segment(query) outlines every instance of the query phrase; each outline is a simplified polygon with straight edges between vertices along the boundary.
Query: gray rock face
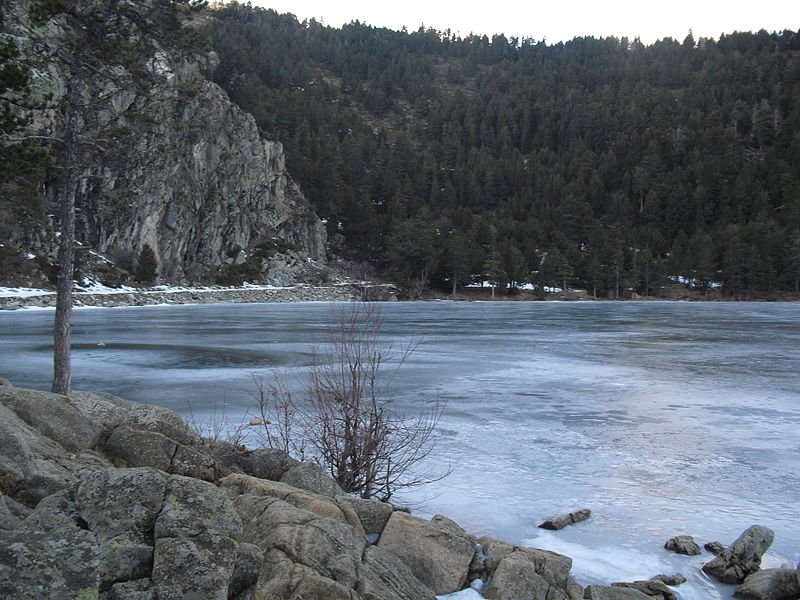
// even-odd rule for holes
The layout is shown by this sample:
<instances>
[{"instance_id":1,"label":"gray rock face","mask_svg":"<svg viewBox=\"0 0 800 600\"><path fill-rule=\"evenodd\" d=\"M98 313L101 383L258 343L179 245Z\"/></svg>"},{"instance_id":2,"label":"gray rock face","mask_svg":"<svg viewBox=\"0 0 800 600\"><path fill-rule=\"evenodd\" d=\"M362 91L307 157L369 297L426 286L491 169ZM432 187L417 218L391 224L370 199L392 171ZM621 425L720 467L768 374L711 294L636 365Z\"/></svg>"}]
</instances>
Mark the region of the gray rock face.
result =
<instances>
[{"instance_id":1,"label":"gray rock face","mask_svg":"<svg viewBox=\"0 0 800 600\"><path fill-rule=\"evenodd\" d=\"M174 441L158 433L136 430L126 427L117 427L102 445L102 452L118 465L130 467L137 467L146 466L165 471L169 471L178 446Z\"/></svg>"},{"instance_id":2,"label":"gray rock face","mask_svg":"<svg viewBox=\"0 0 800 600\"><path fill-rule=\"evenodd\" d=\"M559 530L569 525L581 522L587 520L591 515L591 510L586 508L572 512L562 514L548 518L539 525L540 528L551 530Z\"/></svg>"},{"instance_id":3,"label":"gray rock face","mask_svg":"<svg viewBox=\"0 0 800 600\"><path fill-rule=\"evenodd\" d=\"M76 492L76 503L79 508L79 514L90 530L109 541L115 540L121 543L153 545L153 531L156 520L162 509L164 501L167 476L163 473L151 468L133 468L129 469L107 469L90 474L81 481Z\"/></svg>"},{"instance_id":4,"label":"gray rock face","mask_svg":"<svg viewBox=\"0 0 800 600\"><path fill-rule=\"evenodd\" d=\"M567 598L565 592L552 586L540 575L536 571L535 564L530 561L521 553L516 552L511 554L500 561L489 583L484 590L484 597L494 600L520 600L524 598L530 598L534 600L562 600Z\"/></svg>"},{"instance_id":5,"label":"gray rock face","mask_svg":"<svg viewBox=\"0 0 800 600\"><path fill-rule=\"evenodd\" d=\"M220 489L233 499L245 494L258 497L262 496L280 499L293 506L315 514L317 517L330 518L355 528L360 535L364 533L358 516L345 497L332 498L328 496L324 496L296 488L284 483L260 479L240 474L234 474L220 480Z\"/></svg>"},{"instance_id":6,"label":"gray rock face","mask_svg":"<svg viewBox=\"0 0 800 600\"><path fill-rule=\"evenodd\" d=\"M308 258L321 262L325 256L325 229L286 170L282 144L261 139L254 119L234 105L221 88L205 77L218 60L213 54L191 56L184 50L172 49L167 42L173 34L164 27L163 6L152 0L125 4L124 9L106 1L85 3L82 10L99 21L110 21L109 12L115 10L115 38L127 42L139 52L131 59L112 48L100 47L95 63L103 66L85 81L82 130L103 143L84 146L80 154L77 235L80 243L117 261L130 263L147 242L158 256L160 277L171 280L209 277L221 265L230 264L250 254L257 244L277 238L296 248L297 262L306 265ZM39 73L32 94L38 97L53 96L47 109L34 111L30 133L63 136L56 109L65 95L69 69L51 56L33 55L24 58ZM50 222L21 224L12 230L12 237L22 248L43 256L55 256L56 240ZM40 25L16 22L23 11L8 10L5 29L25 41L32 27L36 35L49 34L52 44L71 44L76 34L55 18ZM279 267L275 277L294 271Z\"/></svg>"},{"instance_id":7,"label":"gray rock face","mask_svg":"<svg viewBox=\"0 0 800 600\"><path fill-rule=\"evenodd\" d=\"M132 467L146 466L173 473L209 480L214 479L215 463L209 455L180 444L158 432L132 429L126 426L120 426L115 429L102 445L103 452L111 459L122 465Z\"/></svg>"},{"instance_id":8,"label":"gray rock face","mask_svg":"<svg viewBox=\"0 0 800 600\"><path fill-rule=\"evenodd\" d=\"M752 574L735 590L734 597L746 600L795 600L800 598L800 570L790 569L765 569Z\"/></svg>"},{"instance_id":9,"label":"gray rock face","mask_svg":"<svg viewBox=\"0 0 800 600\"><path fill-rule=\"evenodd\" d=\"M378 546L400 558L417 578L438 595L451 593L460 590L464 586L470 565L476 549L476 539L468 535L457 525L448 519L441 518L428 521L395 510L389 519L378 542Z\"/></svg>"},{"instance_id":10,"label":"gray rock face","mask_svg":"<svg viewBox=\"0 0 800 600\"><path fill-rule=\"evenodd\" d=\"M583 588L574 581L570 575L572 560L568 557L557 553L533 548L521 547L487 537L482 537L479 541L484 557L484 576L489 582L484 591L484 597L496 600L506 600L528 598L547 600L551 598L576 600L583 597ZM535 590L526 596L526 589Z\"/></svg>"},{"instance_id":11,"label":"gray rock face","mask_svg":"<svg viewBox=\"0 0 800 600\"><path fill-rule=\"evenodd\" d=\"M13 531L0 531L0 597L27 600L46 598L76 598L98 589L100 574L100 555L97 535L82 528L74 504L68 492L64 491L43 500L32 514Z\"/></svg>"},{"instance_id":12,"label":"gray rock face","mask_svg":"<svg viewBox=\"0 0 800 600\"><path fill-rule=\"evenodd\" d=\"M152 588L152 582L148 579L137 580L115 583L108 592L107 600L156 600L155 592Z\"/></svg>"},{"instance_id":13,"label":"gray rock face","mask_svg":"<svg viewBox=\"0 0 800 600\"><path fill-rule=\"evenodd\" d=\"M364 563L367 568L364 571L364 575L359 587L359 594L365 600L433 600L435 597L431 590L418 580L407 566L393 555L376 546L369 546L364 553Z\"/></svg>"},{"instance_id":14,"label":"gray rock face","mask_svg":"<svg viewBox=\"0 0 800 600\"><path fill-rule=\"evenodd\" d=\"M621 582L611 583L612 587L624 588L637 590L652 598L660 600L677 600L675 595L663 581L654 580L642 580L631 582Z\"/></svg>"},{"instance_id":15,"label":"gray rock face","mask_svg":"<svg viewBox=\"0 0 800 600\"><path fill-rule=\"evenodd\" d=\"M0 403L0 489L24 505L33 508L45 497L71 485L87 472L109 466L108 462L95 451L87 449L81 451L69 450L46 434L51 434L71 447L93 443L99 430L61 396L6 386L1 388L4 401ZM57 408L52 414L37 413L37 405L45 412L51 405ZM69 431L74 424L77 430ZM27 422L22 417L29 419L31 423Z\"/></svg>"},{"instance_id":16,"label":"gray rock face","mask_svg":"<svg viewBox=\"0 0 800 600\"><path fill-rule=\"evenodd\" d=\"M759 570L762 557L774 540L774 532L768 528L762 526L754 525L741 534L732 545L702 567L704 572L724 583L742 583L746 577Z\"/></svg>"},{"instance_id":17,"label":"gray rock face","mask_svg":"<svg viewBox=\"0 0 800 600\"><path fill-rule=\"evenodd\" d=\"M726 548L718 541L713 541L708 543L704 544L704 548L709 552L716 556L722 553Z\"/></svg>"},{"instance_id":18,"label":"gray rock face","mask_svg":"<svg viewBox=\"0 0 800 600\"><path fill-rule=\"evenodd\" d=\"M701 554L700 548L691 535L680 535L669 539L665 544L664 548L677 553L692 556Z\"/></svg>"},{"instance_id":19,"label":"gray rock face","mask_svg":"<svg viewBox=\"0 0 800 600\"><path fill-rule=\"evenodd\" d=\"M259 546L266 556L258 587L269 595L283 598L298 575L314 573L317 580L328 580L348 590L353 588L358 580L358 570L366 543L364 536L348 525L340 521L323 517L274 497L244 495L236 498L234 502L244 525L244 540ZM298 571L293 569L286 573L287 561L305 567ZM319 583L325 588L329 587L329 582Z\"/></svg>"},{"instance_id":20,"label":"gray rock face","mask_svg":"<svg viewBox=\"0 0 800 600\"><path fill-rule=\"evenodd\" d=\"M219 465L228 471L242 473L263 479L278 481L292 467L300 463L292 458L284 451L272 448L260 448L252 450L243 451L242 448L226 442L217 442L212 449L212 454Z\"/></svg>"},{"instance_id":21,"label":"gray rock face","mask_svg":"<svg viewBox=\"0 0 800 600\"><path fill-rule=\"evenodd\" d=\"M645 594L638 590L627 588L606 586L594 585L590 585L585 589L584 598L590 600L652 600L652 597Z\"/></svg>"},{"instance_id":22,"label":"gray rock face","mask_svg":"<svg viewBox=\"0 0 800 600\"><path fill-rule=\"evenodd\" d=\"M434 595L397 556L381 548L367 545L366 539L359 529L350 525L342 512L338 518L330 512L338 500L305 492L278 482L269 482L242 475L231 475L222 482L221 487L235 498L234 505L242 518L245 540L260 547L265 557L257 586L258 597L290 599L315 598L351 600L434 600ZM285 493L286 501L276 496Z\"/></svg>"},{"instance_id":23,"label":"gray rock face","mask_svg":"<svg viewBox=\"0 0 800 600\"><path fill-rule=\"evenodd\" d=\"M82 413L84 417L99 427L106 436L119 426L124 426L134 430L158 433L180 444L187 445L197 445L201 443L201 437L187 425L177 413L169 409L153 405L135 403L107 393L98 394L76 391L72 391L69 396L70 403Z\"/></svg>"},{"instance_id":24,"label":"gray rock face","mask_svg":"<svg viewBox=\"0 0 800 600\"><path fill-rule=\"evenodd\" d=\"M292 486L310 491L317 494L331 496L344 495L344 492L338 484L329 476L313 463L307 462L300 462L290 468L280 477L280 481Z\"/></svg>"},{"instance_id":25,"label":"gray rock face","mask_svg":"<svg viewBox=\"0 0 800 600\"><path fill-rule=\"evenodd\" d=\"M239 546L241 522L231 503L215 486L199 480L166 474L151 468L98 470L83 477L76 486L49 496L10 530L0 531L0 596L18 598L97 598L99 590L108 590L109 598L136 600L151 598L216 598L227 600L232 584L239 594L253 588L262 559L260 549Z\"/></svg>"},{"instance_id":26,"label":"gray rock face","mask_svg":"<svg viewBox=\"0 0 800 600\"><path fill-rule=\"evenodd\" d=\"M660 581L664 583L669 586L677 586L682 584L686 582L686 577L679 573L672 575L657 575L650 579L656 581Z\"/></svg>"},{"instance_id":27,"label":"gray rock face","mask_svg":"<svg viewBox=\"0 0 800 600\"><path fill-rule=\"evenodd\" d=\"M19 430L0 420L0 480L5 488L15 487L18 482L35 473L36 469L34 461L34 456L29 445Z\"/></svg>"},{"instance_id":28,"label":"gray rock face","mask_svg":"<svg viewBox=\"0 0 800 600\"><path fill-rule=\"evenodd\" d=\"M229 598L235 598L254 590L264 558L263 551L257 546L253 544L241 543L239 545L233 574L228 587L228 594Z\"/></svg>"},{"instance_id":29,"label":"gray rock face","mask_svg":"<svg viewBox=\"0 0 800 600\"><path fill-rule=\"evenodd\" d=\"M43 435L55 441L68 451L75 452L94 448L99 438L99 429L90 421L65 397L50 393L0 386L0 403L11 409L20 418Z\"/></svg>"},{"instance_id":30,"label":"gray rock face","mask_svg":"<svg viewBox=\"0 0 800 600\"><path fill-rule=\"evenodd\" d=\"M461 590L469 573L492 580L488 598L545 598L549 600L579 600L583 590L570 578L571 559L557 554L483 539L487 554L476 553L476 540L450 519L439 515L427 522L383 503L339 496L319 474L279 456L272 472L306 477L323 494L236 472L218 481L219 487L201 480L207 468L217 472L217 464L172 412L134 404L112 396L75 393L65 405L64 423L41 424L43 414L30 420L49 433L70 442L63 428L78 416L89 425L84 440L100 438L99 446L116 463L116 467L92 449L71 453L12 410L39 393L3 386L9 394L0 406L0 468L5 488L15 496L0 496L0 597L27 598L134 600L192 599L247 600L270 597L279 600L335 599L348 600L434 600L436 594ZM370 545L365 533L380 534L379 545ZM170 473L185 467L194 477ZM131 468L121 466L139 461L145 465Z\"/></svg>"},{"instance_id":31,"label":"gray rock face","mask_svg":"<svg viewBox=\"0 0 800 600\"><path fill-rule=\"evenodd\" d=\"M241 521L232 504L215 486L199 480L173 475L167 481L163 507L154 525L154 559L152 579L158 600L183 600L190 597L227 600L228 585L233 575L239 540L243 534Z\"/></svg>"},{"instance_id":32,"label":"gray rock face","mask_svg":"<svg viewBox=\"0 0 800 600\"><path fill-rule=\"evenodd\" d=\"M356 512L366 534L375 534L380 535L383 531L393 511L393 506L387 503L357 498L342 497L342 501L348 504Z\"/></svg>"},{"instance_id":33,"label":"gray rock face","mask_svg":"<svg viewBox=\"0 0 800 600\"><path fill-rule=\"evenodd\" d=\"M0 530L10 530L15 528L19 525L21 521L29 515L31 511L28 507L15 501L7 495L2 495L0 498Z\"/></svg>"}]
</instances>

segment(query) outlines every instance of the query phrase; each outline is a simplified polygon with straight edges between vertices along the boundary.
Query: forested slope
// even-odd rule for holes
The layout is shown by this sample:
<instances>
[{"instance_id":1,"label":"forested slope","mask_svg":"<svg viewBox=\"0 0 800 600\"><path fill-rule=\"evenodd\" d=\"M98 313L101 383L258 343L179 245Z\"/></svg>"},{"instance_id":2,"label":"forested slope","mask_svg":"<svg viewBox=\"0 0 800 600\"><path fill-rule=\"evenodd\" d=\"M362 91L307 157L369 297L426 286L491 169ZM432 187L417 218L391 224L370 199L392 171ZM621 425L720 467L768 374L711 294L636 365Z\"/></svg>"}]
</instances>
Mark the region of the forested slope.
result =
<instances>
[{"instance_id":1,"label":"forested slope","mask_svg":"<svg viewBox=\"0 0 800 600\"><path fill-rule=\"evenodd\" d=\"M418 285L486 278L513 285L524 282L582 286L601 295L655 294L668 275L692 278L700 288L721 284L725 294L739 297L752 290L796 290L800 276L800 33L734 33L718 39L663 40L647 47L637 40L580 38L561 44L481 36L460 37L436 31L397 32L354 23L338 29L247 5L231 4L210 14L207 39L221 56L216 79L239 105L254 115L260 128L286 145L289 169L326 223L339 248L379 265L387 275Z\"/></svg>"}]
</instances>

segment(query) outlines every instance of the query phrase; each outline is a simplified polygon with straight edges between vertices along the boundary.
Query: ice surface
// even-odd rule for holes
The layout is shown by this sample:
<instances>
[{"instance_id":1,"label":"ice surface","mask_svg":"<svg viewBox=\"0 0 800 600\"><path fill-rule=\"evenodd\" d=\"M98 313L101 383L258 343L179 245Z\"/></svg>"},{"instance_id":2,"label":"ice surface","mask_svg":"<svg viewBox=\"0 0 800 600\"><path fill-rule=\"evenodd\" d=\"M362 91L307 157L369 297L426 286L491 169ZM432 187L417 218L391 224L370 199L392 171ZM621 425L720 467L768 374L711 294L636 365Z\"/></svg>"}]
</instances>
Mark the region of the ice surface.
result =
<instances>
[{"instance_id":1,"label":"ice surface","mask_svg":"<svg viewBox=\"0 0 800 600\"><path fill-rule=\"evenodd\" d=\"M399 344L416 335L423 337L419 349L403 367L392 388L397 407L411 413L437 397L448 402L426 470L453 470L447 478L396 499L422 516L445 513L471 532L566 553L575 560L575 574L582 585L681 572L690 580L675 590L683 599L730 598L731 588L708 581L698 568L711 555L689 558L664 551L663 543L675 534L692 534L700 544L716 539L728 545L750 524L764 524L777 532L764 566L797 565L800 525L796 518L800 440L800 304L762 303L436 303L383 304L386 340ZM329 303L153 307L78 311L74 320L73 376L75 389L107 391L139 401L154 402L212 421L215 409L225 404L229 422L236 425L252 406L253 378L286 373L302 398L302 380L315 349L333 325ZM16 385L49 389L51 315L17 311L0 313L0 374ZM536 528L544 517L584 507L592 509L592 519L553 534Z\"/></svg>"}]
</instances>

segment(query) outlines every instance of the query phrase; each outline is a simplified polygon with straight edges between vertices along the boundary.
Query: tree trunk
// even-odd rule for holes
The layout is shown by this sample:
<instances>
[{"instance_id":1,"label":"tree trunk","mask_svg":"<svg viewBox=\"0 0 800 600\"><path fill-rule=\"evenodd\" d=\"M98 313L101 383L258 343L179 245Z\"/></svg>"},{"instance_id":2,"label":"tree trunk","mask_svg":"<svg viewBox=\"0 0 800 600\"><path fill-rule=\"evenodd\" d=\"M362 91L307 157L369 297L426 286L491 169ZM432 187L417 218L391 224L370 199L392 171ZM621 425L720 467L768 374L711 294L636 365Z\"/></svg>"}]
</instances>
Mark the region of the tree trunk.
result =
<instances>
[{"instance_id":1,"label":"tree trunk","mask_svg":"<svg viewBox=\"0 0 800 600\"><path fill-rule=\"evenodd\" d=\"M453 275L452 286L452 295L453 299L455 299L457 290L457 275L454 271Z\"/></svg>"},{"instance_id":2,"label":"tree trunk","mask_svg":"<svg viewBox=\"0 0 800 600\"><path fill-rule=\"evenodd\" d=\"M77 185L77 175L76 168L79 132L80 81L79 64L76 59L72 65L72 73L69 80L65 107L66 129L62 176L59 188L60 228L59 264L57 287L57 295L54 328L54 373L52 387L52 392L64 395L69 394L71 382L71 356L70 358L72 297L75 243L75 200Z\"/></svg>"}]
</instances>

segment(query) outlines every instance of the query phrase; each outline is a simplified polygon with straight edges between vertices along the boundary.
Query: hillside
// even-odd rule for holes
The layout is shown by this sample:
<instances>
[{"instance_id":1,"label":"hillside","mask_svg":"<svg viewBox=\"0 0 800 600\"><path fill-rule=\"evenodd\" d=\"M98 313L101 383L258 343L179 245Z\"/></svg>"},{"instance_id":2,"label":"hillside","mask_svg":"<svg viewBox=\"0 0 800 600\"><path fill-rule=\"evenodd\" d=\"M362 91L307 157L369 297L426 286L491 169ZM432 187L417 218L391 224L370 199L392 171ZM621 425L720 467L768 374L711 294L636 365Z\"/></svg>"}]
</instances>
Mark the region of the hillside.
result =
<instances>
[{"instance_id":1,"label":"hillside","mask_svg":"<svg viewBox=\"0 0 800 600\"><path fill-rule=\"evenodd\" d=\"M702 293L711 289L730 297L747 297L759 291L797 290L800 273L800 33L791 31L728 34L720 39L665 39L647 47L637 40L583 38L556 45L525 39L478 36L464 38L433 30L398 32L355 23L337 29L233 2L214 12L205 31L206 41L221 57L216 79L236 103L254 116L260 128L286 145L288 167L321 217L337 250L378 265L384 273L419 289L491 279L501 285L580 286L600 296L656 295L669 282L688 281Z\"/></svg>"},{"instance_id":2,"label":"hillside","mask_svg":"<svg viewBox=\"0 0 800 600\"><path fill-rule=\"evenodd\" d=\"M155 274L161 282L322 282L331 276L325 262L330 252L407 286L412 296L486 282L510 292L523 288L541 297L550 289L579 288L596 297L672 296L677 284L699 297L765 298L800 292L800 33L791 31L729 34L718 39L665 39L646 47L637 40L582 38L554 45L528 39L456 35L432 30L393 31L355 23L337 29L235 2L211 9L202 3L153 0L140 3L14 0L3 4L0 43L0 234L0 283L37 286L54 277L58 197L65 189L65 128L69 105L78 107L77 229L79 272L112 286ZM138 263L149 246L157 264L142 271ZM69 82L75 82L76 100L68 101Z\"/></svg>"}]
</instances>

